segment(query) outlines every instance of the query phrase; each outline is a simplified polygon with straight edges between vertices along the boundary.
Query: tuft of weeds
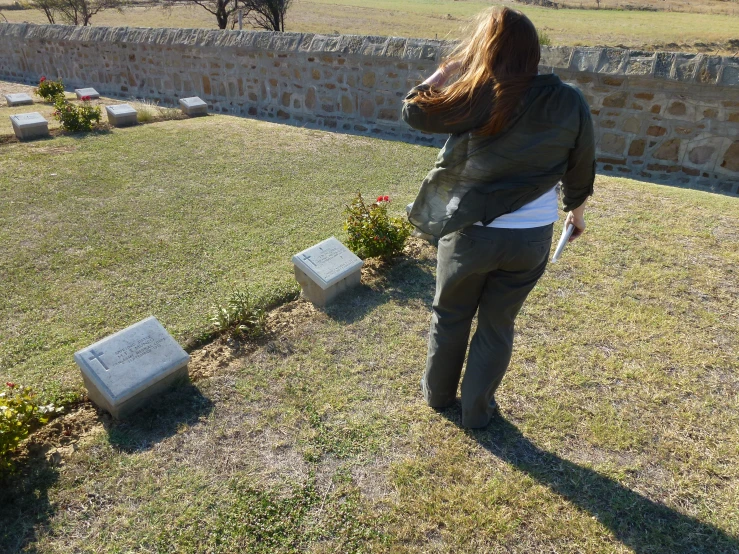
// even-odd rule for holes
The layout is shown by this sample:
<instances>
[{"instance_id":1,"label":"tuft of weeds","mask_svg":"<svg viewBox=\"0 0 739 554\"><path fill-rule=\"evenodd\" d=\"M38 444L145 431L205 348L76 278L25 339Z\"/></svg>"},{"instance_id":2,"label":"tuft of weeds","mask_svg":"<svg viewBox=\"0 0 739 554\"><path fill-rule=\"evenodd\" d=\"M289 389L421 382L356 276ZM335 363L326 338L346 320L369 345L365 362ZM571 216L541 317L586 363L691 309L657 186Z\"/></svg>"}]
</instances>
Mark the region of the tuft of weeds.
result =
<instances>
[{"instance_id":1,"label":"tuft of weeds","mask_svg":"<svg viewBox=\"0 0 739 554\"><path fill-rule=\"evenodd\" d=\"M155 121L163 121L179 119L182 117L181 111L176 108L164 106L160 106L157 101L145 99L135 99L130 102L137 111L137 118L139 123L149 123Z\"/></svg>"},{"instance_id":2,"label":"tuft of weeds","mask_svg":"<svg viewBox=\"0 0 739 554\"><path fill-rule=\"evenodd\" d=\"M244 336L250 338L255 338L263 335L266 329L266 314L258 299L248 290L235 290L225 305L217 304L211 307L212 314L210 320L213 326L218 333L231 332L238 336Z\"/></svg>"}]
</instances>

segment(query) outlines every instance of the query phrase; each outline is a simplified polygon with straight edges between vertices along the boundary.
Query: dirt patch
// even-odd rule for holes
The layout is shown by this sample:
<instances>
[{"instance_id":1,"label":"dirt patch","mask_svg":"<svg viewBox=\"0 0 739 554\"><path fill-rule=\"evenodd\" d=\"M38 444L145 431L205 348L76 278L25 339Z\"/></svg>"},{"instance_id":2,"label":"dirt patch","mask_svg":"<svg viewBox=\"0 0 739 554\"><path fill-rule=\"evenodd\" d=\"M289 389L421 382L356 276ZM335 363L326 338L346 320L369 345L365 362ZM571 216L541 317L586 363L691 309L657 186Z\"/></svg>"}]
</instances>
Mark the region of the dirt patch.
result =
<instances>
[{"instance_id":1,"label":"dirt patch","mask_svg":"<svg viewBox=\"0 0 739 554\"><path fill-rule=\"evenodd\" d=\"M6 81L0 81L0 96L7 94L26 93L33 95L35 85L29 85L21 83L10 82Z\"/></svg>"},{"instance_id":2,"label":"dirt patch","mask_svg":"<svg viewBox=\"0 0 739 554\"><path fill-rule=\"evenodd\" d=\"M68 413L59 417L38 430L22 443L18 449L17 458L22 459L45 457L51 465L58 466L64 464L64 460L77 450L80 441L94 432L96 427L102 428L103 422L112 420L109 414L100 412L88 401L74 408Z\"/></svg>"}]
</instances>

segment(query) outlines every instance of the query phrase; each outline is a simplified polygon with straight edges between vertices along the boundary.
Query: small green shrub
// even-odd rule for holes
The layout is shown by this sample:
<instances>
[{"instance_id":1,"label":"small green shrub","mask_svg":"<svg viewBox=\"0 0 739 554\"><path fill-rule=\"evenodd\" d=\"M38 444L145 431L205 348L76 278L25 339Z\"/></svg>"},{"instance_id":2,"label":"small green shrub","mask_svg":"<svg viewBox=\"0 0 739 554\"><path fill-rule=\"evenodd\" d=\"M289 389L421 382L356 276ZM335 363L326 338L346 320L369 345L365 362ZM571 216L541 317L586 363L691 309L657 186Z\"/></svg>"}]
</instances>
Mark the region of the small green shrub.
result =
<instances>
[{"instance_id":1,"label":"small green shrub","mask_svg":"<svg viewBox=\"0 0 739 554\"><path fill-rule=\"evenodd\" d=\"M91 106L89 102L90 97L82 97L82 105L77 105L67 100L64 97L58 96L55 102L55 112L52 114L60 121L62 129L69 132L82 132L91 131L95 125L99 124L101 119L101 109L97 106Z\"/></svg>"},{"instance_id":2,"label":"small green shrub","mask_svg":"<svg viewBox=\"0 0 739 554\"><path fill-rule=\"evenodd\" d=\"M542 31L538 31L538 35L540 46L551 46L552 44L551 38L550 38L548 34Z\"/></svg>"},{"instance_id":3,"label":"small green shrub","mask_svg":"<svg viewBox=\"0 0 739 554\"><path fill-rule=\"evenodd\" d=\"M61 411L61 408L56 408L52 405L40 406L33 391L28 388L9 382L5 384L7 389L0 394L0 474L12 471L14 467L10 457L22 440L26 438L35 427L47 422L51 414Z\"/></svg>"},{"instance_id":4,"label":"small green shrub","mask_svg":"<svg viewBox=\"0 0 739 554\"><path fill-rule=\"evenodd\" d=\"M48 102L55 102L58 96L64 96L64 86L62 80L56 81L48 80L46 77L42 76L39 83L38 87L34 89L35 94L36 94Z\"/></svg>"},{"instance_id":5,"label":"small green shrub","mask_svg":"<svg viewBox=\"0 0 739 554\"><path fill-rule=\"evenodd\" d=\"M211 308L212 314L210 320L214 328L220 332L231 331L237 335L255 338L262 335L266 329L266 314L259 301L247 290L242 291L234 291L225 306L218 304Z\"/></svg>"},{"instance_id":6,"label":"small green shrub","mask_svg":"<svg viewBox=\"0 0 739 554\"><path fill-rule=\"evenodd\" d=\"M398 255L402 252L405 242L411 233L412 227L406 220L398 217L390 217L388 213L388 207L390 200L388 196L381 196L371 205L367 206L361 194L361 192L345 210L347 217L344 226L349 235L347 246L362 259L374 257L378 257L384 260L388 260Z\"/></svg>"}]
</instances>

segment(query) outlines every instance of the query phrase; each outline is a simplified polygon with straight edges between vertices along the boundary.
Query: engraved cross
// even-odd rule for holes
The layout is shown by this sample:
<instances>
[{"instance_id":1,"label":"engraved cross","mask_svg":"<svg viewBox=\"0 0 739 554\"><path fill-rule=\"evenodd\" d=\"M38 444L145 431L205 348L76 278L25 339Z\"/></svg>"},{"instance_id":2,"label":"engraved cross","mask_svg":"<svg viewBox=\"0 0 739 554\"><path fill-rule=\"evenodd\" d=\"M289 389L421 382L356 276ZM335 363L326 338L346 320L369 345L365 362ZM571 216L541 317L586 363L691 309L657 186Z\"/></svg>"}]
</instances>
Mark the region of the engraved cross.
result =
<instances>
[{"instance_id":1,"label":"engraved cross","mask_svg":"<svg viewBox=\"0 0 739 554\"><path fill-rule=\"evenodd\" d=\"M110 371L106 364L102 361L101 357L103 353L96 353L94 349L91 349L90 352L91 356L89 359L90 361L95 360L97 360L102 366L106 371Z\"/></svg>"},{"instance_id":2,"label":"engraved cross","mask_svg":"<svg viewBox=\"0 0 739 554\"><path fill-rule=\"evenodd\" d=\"M310 259L311 257L311 256L307 254L304 254L303 260L307 262L310 262L315 268L316 264Z\"/></svg>"}]
</instances>

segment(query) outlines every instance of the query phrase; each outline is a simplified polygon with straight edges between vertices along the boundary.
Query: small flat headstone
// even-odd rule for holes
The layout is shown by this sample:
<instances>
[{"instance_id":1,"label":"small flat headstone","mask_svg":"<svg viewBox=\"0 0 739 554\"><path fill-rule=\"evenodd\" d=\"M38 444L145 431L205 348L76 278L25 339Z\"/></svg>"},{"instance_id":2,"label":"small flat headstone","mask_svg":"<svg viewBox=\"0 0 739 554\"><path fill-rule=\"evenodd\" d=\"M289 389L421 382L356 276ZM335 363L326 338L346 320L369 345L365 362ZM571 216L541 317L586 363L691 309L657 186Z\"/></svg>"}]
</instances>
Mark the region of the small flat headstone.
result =
<instances>
[{"instance_id":1,"label":"small flat headstone","mask_svg":"<svg viewBox=\"0 0 739 554\"><path fill-rule=\"evenodd\" d=\"M189 116L207 115L208 111L207 103L198 97L191 97L187 98L183 98L178 101L182 112Z\"/></svg>"},{"instance_id":2,"label":"small flat headstone","mask_svg":"<svg viewBox=\"0 0 739 554\"><path fill-rule=\"evenodd\" d=\"M12 93L10 94L6 94L5 97L8 107L11 107L23 105L31 105L34 103L33 99L29 94L25 93Z\"/></svg>"},{"instance_id":3,"label":"small flat headstone","mask_svg":"<svg viewBox=\"0 0 739 554\"><path fill-rule=\"evenodd\" d=\"M321 307L326 305L343 292L360 284L363 261L339 241L334 236L297 254L292 258L296 279L301 286L304 294L314 305Z\"/></svg>"},{"instance_id":4,"label":"small flat headstone","mask_svg":"<svg viewBox=\"0 0 739 554\"><path fill-rule=\"evenodd\" d=\"M89 397L97 406L108 411L116 418L123 418L145 405L175 382L186 377L189 356L155 317L151 316L90 346L75 353L74 358L80 368Z\"/></svg>"},{"instance_id":5,"label":"small flat headstone","mask_svg":"<svg viewBox=\"0 0 739 554\"><path fill-rule=\"evenodd\" d=\"M48 121L38 112L11 115L10 118L16 137L20 140L26 140L41 137L49 136L48 125Z\"/></svg>"},{"instance_id":6,"label":"small flat headstone","mask_svg":"<svg viewBox=\"0 0 739 554\"><path fill-rule=\"evenodd\" d=\"M106 114L111 125L118 127L129 125L135 125L138 121L137 116L137 112L134 108L127 104L122 104L118 105L106 106Z\"/></svg>"},{"instance_id":7,"label":"small flat headstone","mask_svg":"<svg viewBox=\"0 0 739 554\"><path fill-rule=\"evenodd\" d=\"M75 89L75 93L78 100L84 97L88 97L91 99L100 99L100 94L93 88L84 88L80 89Z\"/></svg>"}]
</instances>

